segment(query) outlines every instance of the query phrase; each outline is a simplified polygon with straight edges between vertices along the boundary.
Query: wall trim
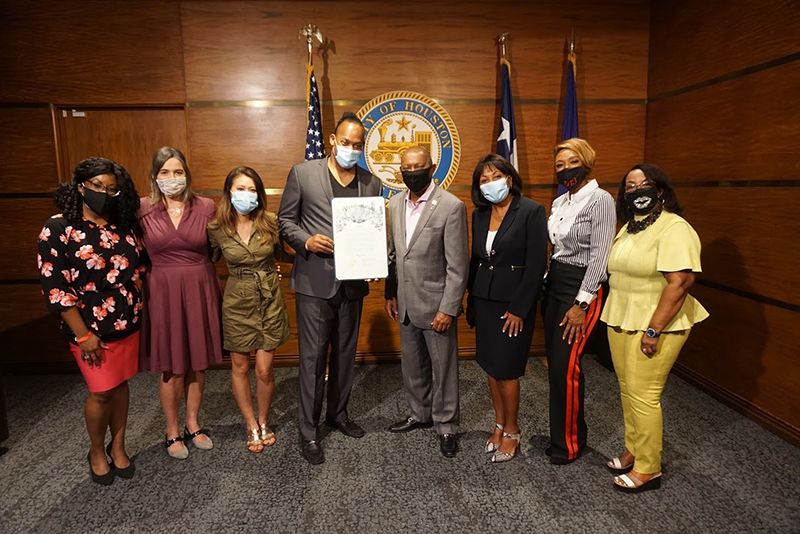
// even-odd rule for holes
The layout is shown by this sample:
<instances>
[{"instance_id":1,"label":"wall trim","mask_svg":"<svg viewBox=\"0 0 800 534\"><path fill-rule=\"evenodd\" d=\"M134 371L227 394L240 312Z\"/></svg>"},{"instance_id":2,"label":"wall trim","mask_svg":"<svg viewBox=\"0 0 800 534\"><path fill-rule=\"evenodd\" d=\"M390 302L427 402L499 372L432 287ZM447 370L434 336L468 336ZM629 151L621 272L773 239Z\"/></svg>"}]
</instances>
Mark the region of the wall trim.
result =
<instances>
[{"instance_id":1,"label":"wall trim","mask_svg":"<svg viewBox=\"0 0 800 534\"><path fill-rule=\"evenodd\" d=\"M719 385L686 366L679 361L674 366L672 372L718 401L728 406L777 436L794 445L800 447L800 429L791 425L767 412L725 388Z\"/></svg>"},{"instance_id":2,"label":"wall trim","mask_svg":"<svg viewBox=\"0 0 800 534\"><path fill-rule=\"evenodd\" d=\"M200 101L186 101L186 108L215 108L238 107L263 108L272 107L303 107L307 106L306 100L280 99L273 99L257 100L222 100ZM643 98L586 98L577 100L579 104L588 105L630 105L643 106L647 105L647 99ZM437 99L432 99L443 106L460 105L487 105L496 106L501 104L501 100L492 98L460 99ZM514 100L514 105L559 105L563 102L561 98L519 98ZM320 105L326 104L341 107L363 106L368 100L353 100L335 99L333 100L321 100Z\"/></svg>"},{"instance_id":3,"label":"wall trim","mask_svg":"<svg viewBox=\"0 0 800 534\"><path fill-rule=\"evenodd\" d=\"M746 291L740 289L715 282L707 279L697 278L696 283L715 290L731 294L757 302L781 308L796 313L800 313L800 305L783 301L762 295Z\"/></svg>"},{"instance_id":4,"label":"wall trim","mask_svg":"<svg viewBox=\"0 0 800 534\"><path fill-rule=\"evenodd\" d=\"M777 67L800 60L800 52L796 52L788 55L719 76L681 88L650 97L646 100L648 104L702 89L739 78Z\"/></svg>"}]
</instances>

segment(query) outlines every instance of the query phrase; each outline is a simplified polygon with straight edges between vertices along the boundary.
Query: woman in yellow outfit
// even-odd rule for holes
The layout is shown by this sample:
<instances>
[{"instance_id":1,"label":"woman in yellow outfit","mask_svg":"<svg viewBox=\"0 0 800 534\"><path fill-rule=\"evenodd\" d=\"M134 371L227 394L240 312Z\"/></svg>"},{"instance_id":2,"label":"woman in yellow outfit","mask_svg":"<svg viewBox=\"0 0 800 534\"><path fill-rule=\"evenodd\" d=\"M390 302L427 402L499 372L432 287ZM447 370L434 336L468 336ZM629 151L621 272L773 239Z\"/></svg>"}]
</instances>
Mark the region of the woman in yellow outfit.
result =
<instances>
[{"instance_id":1,"label":"woman in yellow outfit","mask_svg":"<svg viewBox=\"0 0 800 534\"><path fill-rule=\"evenodd\" d=\"M664 171L653 165L640 164L633 167L620 184L617 199L617 219L625 224L614 239L608 263L610 292L601 320L607 324L610 349L620 386L625 426L625 452L607 463L608 468L619 475L614 478L615 488L627 492L636 492L659 488L661 483L662 419L660 399L668 374L688 336L692 326L708 317L708 313L688 292L701 268L699 238L689 223L680 216L683 211Z\"/></svg>"},{"instance_id":2,"label":"woman in yellow outfit","mask_svg":"<svg viewBox=\"0 0 800 534\"><path fill-rule=\"evenodd\" d=\"M231 353L233 393L247 425L247 449L255 454L276 442L275 434L268 425L268 415L275 388L273 361L275 349L287 341L290 337L288 316L275 261L292 261L292 257L285 252L279 238L276 214L266 211L266 197L262 181L256 171L249 167L237 167L230 172L226 178L216 219L207 226L214 262L223 256L228 266L229 276L224 293L222 307L223 347ZM256 362L258 421L253 410L249 371L251 353L255 353Z\"/></svg>"}]
</instances>

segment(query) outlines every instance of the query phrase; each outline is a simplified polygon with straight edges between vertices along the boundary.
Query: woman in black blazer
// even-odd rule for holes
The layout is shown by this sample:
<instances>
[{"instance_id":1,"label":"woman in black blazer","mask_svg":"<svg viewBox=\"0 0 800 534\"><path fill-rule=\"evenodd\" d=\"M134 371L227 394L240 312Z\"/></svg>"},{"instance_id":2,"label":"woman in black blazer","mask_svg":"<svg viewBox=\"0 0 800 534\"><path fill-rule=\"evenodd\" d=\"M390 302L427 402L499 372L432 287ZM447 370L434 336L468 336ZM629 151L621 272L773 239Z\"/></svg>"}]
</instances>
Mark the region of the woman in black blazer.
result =
<instances>
[{"instance_id":1,"label":"woman in black blazer","mask_svg":"<svg viewBox=\"0 0 800 534\"><path fill-rule=\"evenodd\" d=\"M472 199L476 207L472 219L472 254L470 268L467 321L476 328L477 361L486 372L496 416L495 430L485 445L486 453L493 453L492 463L511 460L519 449L520 433L517 418L519 403L519 378L524 374L532 340L537 301L541 298L543 277L547 258L547 224L544 205L521 195L522 181L517 171L507 160L496 154L489 154L478 163L473 174Z\"/></svg>"}]
</instances>

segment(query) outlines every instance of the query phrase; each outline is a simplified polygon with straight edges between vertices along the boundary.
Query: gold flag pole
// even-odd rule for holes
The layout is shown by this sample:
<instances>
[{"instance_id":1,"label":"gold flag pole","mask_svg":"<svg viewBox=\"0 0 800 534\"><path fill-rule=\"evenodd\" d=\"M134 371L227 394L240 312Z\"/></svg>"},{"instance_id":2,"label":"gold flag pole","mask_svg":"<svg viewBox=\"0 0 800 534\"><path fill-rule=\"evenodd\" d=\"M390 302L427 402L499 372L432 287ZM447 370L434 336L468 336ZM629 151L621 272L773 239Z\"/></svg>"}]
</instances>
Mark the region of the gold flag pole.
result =
<instances>
[{"instance_id":1,"label":"gold flag pole","mask_svg":"<svg viewBox=\"0 0 800 534\"><path fill-rule=\"evenodd\" d=\"M511 67L510 63L507 58L507 43L509 32L502 32L497 35L496 39L496 43L500 48L500 63L507 65L509 72L509 76L511 73Z\"/></svg>"}]
</instances>

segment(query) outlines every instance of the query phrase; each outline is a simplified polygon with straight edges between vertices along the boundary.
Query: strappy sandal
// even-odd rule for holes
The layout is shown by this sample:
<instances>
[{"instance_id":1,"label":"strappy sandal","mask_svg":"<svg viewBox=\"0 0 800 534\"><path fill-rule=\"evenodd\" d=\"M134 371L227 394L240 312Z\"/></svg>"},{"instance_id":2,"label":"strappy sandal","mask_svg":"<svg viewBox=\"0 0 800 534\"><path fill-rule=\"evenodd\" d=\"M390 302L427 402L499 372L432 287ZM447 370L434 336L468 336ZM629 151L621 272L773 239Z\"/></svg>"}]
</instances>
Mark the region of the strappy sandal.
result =
<instances>
[{"instance_id":1,"label":"strappy sandal","mask_svg":"<svg viewBox=\"0 0 800 534\"><path fill-rule=\"evenodd\" d=\"M207 431L200 429L193 433L189 432L187 426L184 429L184 435L183 437L184 441L191 441L194 446L199 449L204 450L209 450L213 449L213 442L210 437ZM204 441L196 441L195 438L201 435L205 436L207 439Z\"/></svg>"},{"instance_id":2,"label":"strappy sandal","mask_svg":"<svg viewBox=\"0 0 800 534\"><path fill-rule=\"evenodd\" d=\"M188 458L189 454L189 450L183 443L183 439L180 435L172 439L166 438L165 442L165 446L170 457L182 460ZM182 448L176 451L170 450L170 446L178 442L182 442Z\"/></svg>"},{"instance_id":3,"label":"strappy sandal","mask_svg":"<svg viewBox=\"0 0 800 534\"><path fill-rule=\"evenodd\" d=\"M262 445L266 446L270 446L274 445L276 441L276 437L273 431L268 427L266 423L262 423L260 426L260 438Z\"/></svg>"},{"instance_id":4,"label":"strappy sandal","mask_svg":"<svg viewBox=\"0 0 800 534\"><path fill-rule=\"evenodd\" d=\"M634 461L632 461L628 464L624 465L622 464L621 457L616 457L606 463L606 467L612 472L618 474L623 474L631 471L634 465Z\"/></svg>"},{"instance_id":5,"label":"strappy sandal","mask_svg":"<svg viewBox=\"0 0 800 534\"><path fill-rule=\"evenodd\" d=\"M485 453L494 453L498 449L499 445L493 442L489 439L486 443L484 449ZM495 428L502 432L504 430L504 426L496 422Z\"/></svg>"},{"instance_id":6,"label":"strappy sandal","mask_svg":"<svg viewBox=\"0 0 800 534\"><path fill-rule=\"evenodd\" d=\"M648 480L644 482L636 476L630 473L614 477L614 489L627 493L637 493L657 489L661 487L661 473L659 473Z\"/></svg>"},{"instance_id":7,"label":"strappy sandal","mask_svg":"<svg viewBox=\"0 0 800 534\"><path fill-rule=\"evenodd\" d=\"M260 437L259 429L255 429L249 430L247 432L248 439L246 445L248 451L254 453L259 453L263 451L263 444ZM261 447L256 450L253 449L259 447Z\"/></svg>"},{"instance_id":8,"label":"strappy sandal","mask_svg":"<svg viewBox=\"0 0 800 534\"><path fill-rule=\"evenodd\" d=\"M500 451L499 448L495 451L491 458L492 463L500 463L509 461L513 459L516 455L520 448L520 441L521 431L515 434L510 434L503 431L502 438L507 439L515 440L517 443L513 452L511 453L505 453Z\"/></svg>"}]
</instances>

